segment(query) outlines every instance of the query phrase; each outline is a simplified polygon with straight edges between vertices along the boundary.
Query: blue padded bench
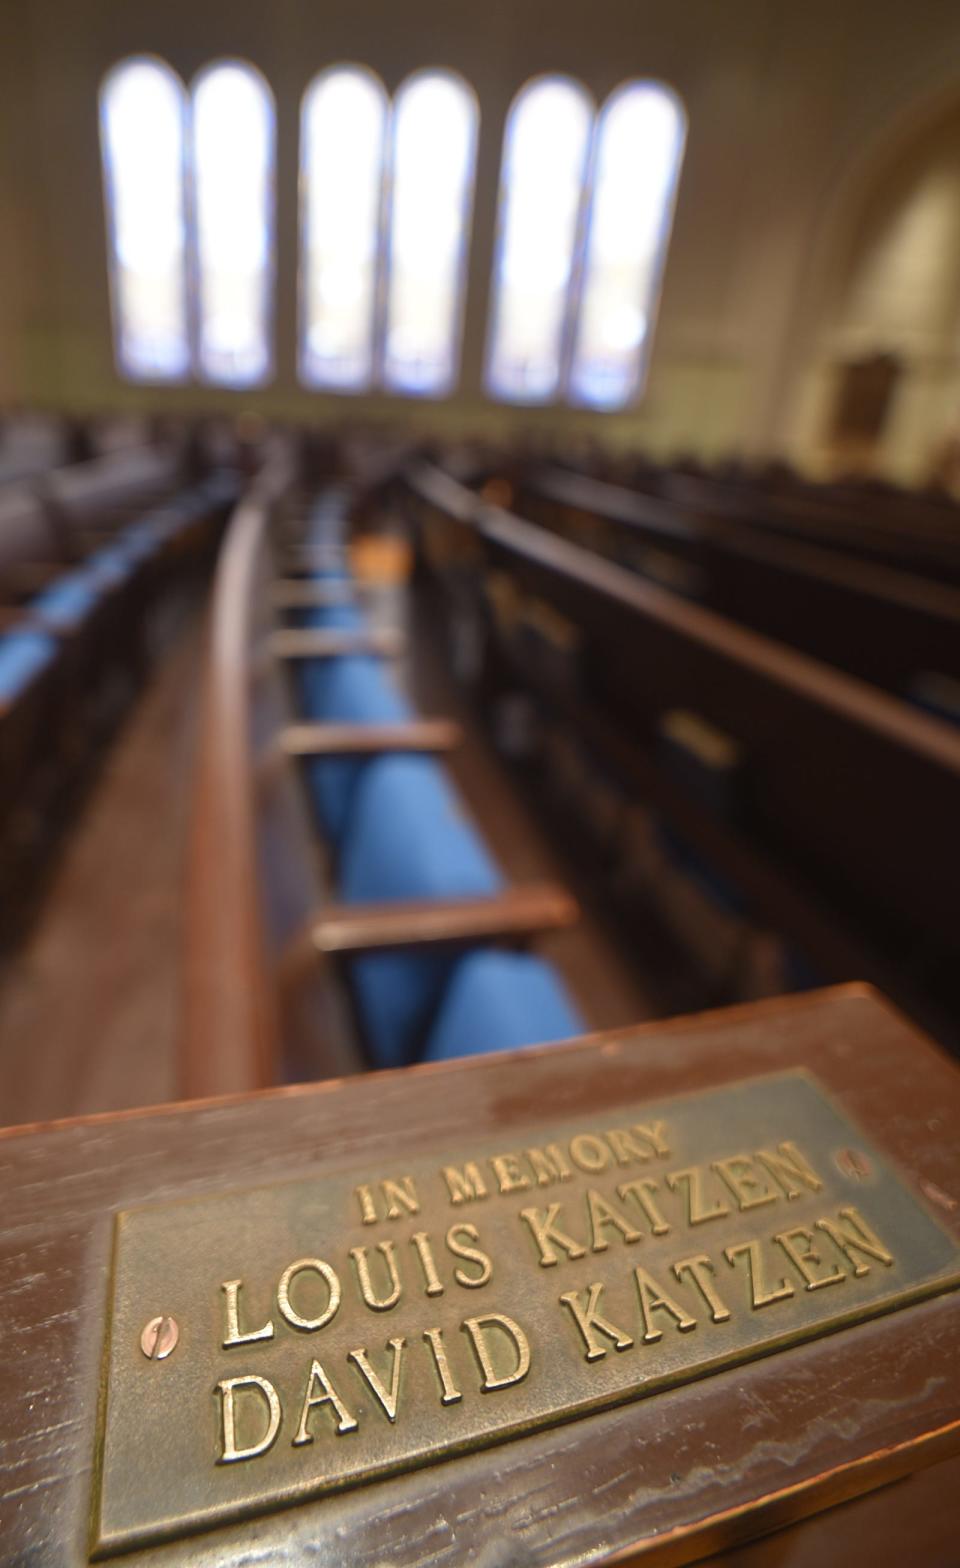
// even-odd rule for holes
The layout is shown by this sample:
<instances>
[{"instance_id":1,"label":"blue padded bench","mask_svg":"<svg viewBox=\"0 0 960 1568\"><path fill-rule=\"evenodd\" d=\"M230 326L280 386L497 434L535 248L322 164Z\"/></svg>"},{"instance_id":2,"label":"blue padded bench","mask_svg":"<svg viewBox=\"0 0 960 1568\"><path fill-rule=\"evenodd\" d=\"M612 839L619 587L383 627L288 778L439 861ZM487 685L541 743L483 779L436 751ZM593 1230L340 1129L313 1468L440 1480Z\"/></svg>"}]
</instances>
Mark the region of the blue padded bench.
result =
<instances>
[{"instance_id":1,"label":"blue padded bench","mask_svg":"<svg viewBox=\"0 0 960 1568\"><path fill-rule=\"evenodd\" d=\"M340 859L340 895L345 903L360 903L492 896L504 890L504 879L472 826L465 819L441 768L428 758L396 755L379 758L366 765L357 786ZM450 953L382 953L355 959L350 968L367 1039L377 1066L400 1066L414 1059L457 960Z\"/></svg>"},{"instance_id":2,"label":"blue padded bench","mask_svg":"<svg viewBox=\"0 0 960 1568\"><path fill-rule=\"evenodd\" d=\"M56 656L57 644L53 636L42 628L26 626L16 627L0 637L0 712L9 709L31 684L51 663Z\"/></svg>"},{"instance_id":3,"label":"blue padded bench","mask_svg":"<svg viewBox=\"0 0 960 1568\"><path fill-rule=\"evenodd\" d=\"M418 754L385 753L372 758L304 758L304 778L322 830L339 857L339 897L346 906L496 897L506 890L505 879L464 811L443 768L434 759ZM352 957L347 966L365 1038L376 1068L400 1067L418 1059L437 1060L575 1037L586 1032L584 1023L551 965L530 954L476 946L467 948L388 951ZM314 723L399 724L416 719L415 711L396 686L383 662L372 655L347 654L301 661L293 672L300 717ZM355 603L291 608L288 625L359 631L366 621ZM345 528L344 504L328 492L309 520L310 543L321 548L340 545ZM308 573L315 581L351 581L346 567L334 565Z\"/></svg>"},{"instance_id":4,"label":"blue padded bench","mask_svg":"<svg viewBox=\"0 0 960 1568\"><path fill-rule=\"evenodd\" d=\"M585 1024L552 966L534 955L491 949L474 951L459 959L447 984L427 1040L422 1060L433 1061L510 1050L541 1043L554 1043L585 1034Z\"/></svg>"},{"instance_id":5,"label":"blue padded bench","mask_svg":"<svg viewBox=\"0 0 960 1568\"><path fill-rule=\"evenodd\" d=\"M371 655L350 655L320 660L304 660L295 673L302 716L314 722L341 722L375 724L401 723L414 718L414 711L396 687L382 661ZM346 829L355 790L370 762L351 758L307 759L304 766L309 791L322 827L333 845L339 845ZM363 625L363 619L352 605L306 610L304 625L356 629Z\"/></svg>"}]
</instances>

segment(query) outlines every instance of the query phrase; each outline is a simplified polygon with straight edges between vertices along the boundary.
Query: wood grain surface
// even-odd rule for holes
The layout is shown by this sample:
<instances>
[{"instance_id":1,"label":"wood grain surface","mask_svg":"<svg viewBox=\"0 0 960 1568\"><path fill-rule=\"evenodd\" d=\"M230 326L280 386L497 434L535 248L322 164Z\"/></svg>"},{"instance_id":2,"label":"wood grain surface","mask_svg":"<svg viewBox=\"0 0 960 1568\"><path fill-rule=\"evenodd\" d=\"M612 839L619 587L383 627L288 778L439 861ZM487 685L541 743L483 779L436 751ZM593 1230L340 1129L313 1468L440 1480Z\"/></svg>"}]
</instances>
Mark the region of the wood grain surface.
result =
<instances>
[{"instance_id":1,"label":"wood grain surface","mask_svg":"<svg viewBox=\"0 0 960 1568\"><path fill-rule=\"evenodd\" d=\"M960 1235L960 1073L875 994L855 986L485 1060L420 1068L228 1099L12 1130L0 1135L0 1312L6 1332L0 1371L0 1562L34 1568L84 1564L113 1214L117 1209L335 1168L397 1169L404 1158L498 1131L508 1148L510 1127L616 1109L620 1105L799 1065L809 1067L947 1226ZM688 1562L778 1528L778 1536L728 1558L745 1566L881 1562L909 1518L914 1561L947 1563L957 1532L957 1465L939 1466L942 1484L925 1487L919 1477L793 1528L791 1521L960 1452L960 1318L955 1297L943 1296L657 1396L350 1492L130 1556L139 1565L356 1564L579 1564L600 1560ZM954 1528L945 1532L931 1512L931 1496Z\"/></svg>"}]
</instances>

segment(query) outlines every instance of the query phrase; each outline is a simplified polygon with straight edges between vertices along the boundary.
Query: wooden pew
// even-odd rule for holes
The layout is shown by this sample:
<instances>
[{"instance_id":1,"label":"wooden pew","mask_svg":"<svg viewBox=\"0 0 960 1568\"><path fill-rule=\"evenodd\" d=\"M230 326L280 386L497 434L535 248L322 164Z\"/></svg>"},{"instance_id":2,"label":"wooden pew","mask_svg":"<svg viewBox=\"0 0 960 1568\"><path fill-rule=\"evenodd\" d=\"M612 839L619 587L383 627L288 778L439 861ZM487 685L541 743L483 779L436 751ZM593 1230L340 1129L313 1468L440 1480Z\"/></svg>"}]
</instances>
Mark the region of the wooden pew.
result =
<instances>
[{"instance_id":1,"label":"wooden pew","mask_svg":"<svg viewBox=\"0 0 960 1568\"><path fill-rule=\"evenodd\" d=\"M76 461L84 444L84 432L78 424L63 417L36 413L11 415L0 421L0 488L34 480L55 469Z\"/></svg>"},{"instance_id":2,"label":"wooden pew","mask_svg":"<svg viewBox=\"0 0 960 1568\"><path fill-rule=\"evenodd\" d=\"M539 932L571 923L577 911L567 893L550 885L509 890L495 898L343 905L329 894L330 858L318 842L297 766L304 758L445 750L456 737L449 726L432 721L382 726L303 724L294 715L284 665L295 659L337 657L358 651L390 652L381 638L307 628L277 628L273 614L288 603L288 589L278 595L277 562L290 560L290 499L296 474L286 450L276 450L231 523L218 569L212 603L202 738L196 777L189 869L185 962L186 983L182 1065L183 1091L190 1096L263 1087L293 1076L329 1077L366 1066L343 986L329 960L400 949L441 950L494 941L523 944ZM308 540L304 559L318 559ZM326 545L321 559L328 565L334 556Z\"/></svg>"},{"instance_id":3,"label":"wooden pew","mask_svg":"<svg viewBox=\"0 0 960 1568\"><path fill-rule=\"evenodd\" d=\"M960 590L824 548L766 534L735 521L713 517L668 499L643 495L554 468L534 468L521 484L519 511L607 554L671 586L670 563L682 563L674 584L731 619L786 642L864 678L902 692L924 671L936 671L954 678L960 675Z\"/></svg>"},{"instance_id":4,"label":"wooden pew","mask_svg":"<svg viewBox=\"0 0 960 1568\"><path fill-rule=\"evenodd\" d=\"M910 491L886 499L879 487L821 487L800 483L773 489L749 481L734 485L713 480L708 474L688 475L665 473L659 482L661 494L701 513L748 522L767 533L781 534L941 582L960 587L960 524L956 502L936 502Z\"/></svg>"},{"instance_id":5,"label":"wooden pew","mask_svg":"<svg viewBox=\"0 0 960 1568\"><path fill-rule=\"evenodd\" d=\"M70 542L31 487L18 485L5 487L0 493L0 604L7 613L7 624L21 618L10 613L48 584L78 558L70 550Z\"/></svg>"},{"instance_id":6,"label":"wooden pew","mask_svg":"<svg viewBox=\"0 0 960 1568\"><path fill-rule=\"evenodd\" d=\"M0 1361L0 1504L4 1563L79 1568L93 1560L184 1568L325 1562L377 1565L630 1563L657 1568L704 1560L734 1568L954 1567L960 1466L958 1070L873 994L853 988L633 1029L560 1048L0 1133L0 1306L10 1352ZM350 1249L378 1265L393 1249L401 1293L391 1308L367 1308ZM530 1222L555 1206L557 1262L544 1268ZM569 1176L538 1189L530 1159L549 1140ZM619 1217L590 1247L587 1190ZM706 1225L684 1208L692 1168L715 1215ZM457 1175L473 1160L487 1196L455 1200ZM767 1265L766 1286L744 1266L747 1242ZM275 1441L255 1453L269 1430L268 1387L277 1403ZM823 1220L848 1243L858 1235L871 1251L838 1248ZM708 1162L720 1157L732 1188ZM403 1359L392 1393L391 1360Z\"/></svg>"},{"instance_id":7,"label":"wooden pew","mask_svg":"<svg viewBox=\"0 0 960 1568\"><path fill-rule=\"evenodd\" d=\"M78 556L87 555L115 535L126 522L175 493L184 478L182 454L175 444L120 450L59 471L49 477L42 488L43 501L61 527L67 531L72 546Z\"/></svg>"},{"instance_id":8,"label":"wooden pew","mask_svg":"<svg viewBox=\"0 0 960 1568\"><path fill-rule=\"evenodd\" d=\"M958 842L952 825L960 786L960 737L947 725L911 709L907 704L719 616L481 500L435 468L422 464L409 477L425 551L455 596L481 596L485 582L505 575L522 597L551 606L578 630L574 678L566 681L541 676L501 638L497 644L514 685L529 688L628 791L647 801L761 912L772 927L791 938L827 978L847 978L858 972L880 981L905 1004L949 1034L960 930ZM724 821L687 795L660 763L656 735L665 715L678 709L697 713L744 748L747 785L740 817ZM495 617L486 618L495 639Z\"/></svg>"},{"instance_id":9,"label":"wooden pew","mask_svg":"<svg viewBox=\"0 0 960 1568\"><path fill-rule=\"evenodd\" d=\"M172 591L178 591L214 547L235 484L227 474L209 476L174 494L169 490L181 468L172 454L136 451L64 471L53 479L61 503L51 508L37 495L14 489L0 495L0 872L5 894L0 915L0 942L20 939L40 886L39 873L92 774L92 767L150 665ZM94 551L95 537L106 542Z\"/></svg>"}]
</instances>

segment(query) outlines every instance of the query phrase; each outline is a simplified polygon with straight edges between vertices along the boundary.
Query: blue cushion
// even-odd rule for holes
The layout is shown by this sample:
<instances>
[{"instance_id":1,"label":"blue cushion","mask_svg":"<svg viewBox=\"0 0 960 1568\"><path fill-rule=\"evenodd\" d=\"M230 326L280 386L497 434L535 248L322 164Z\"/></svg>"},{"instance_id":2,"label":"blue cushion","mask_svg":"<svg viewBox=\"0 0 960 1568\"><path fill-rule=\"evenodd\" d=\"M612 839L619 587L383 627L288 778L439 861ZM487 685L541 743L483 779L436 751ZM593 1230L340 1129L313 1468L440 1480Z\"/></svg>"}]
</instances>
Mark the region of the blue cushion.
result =
<instances>
[{"instance_id":1,"label":"blue cushion","mask_svg":"<svg viewBox=\"0 0 960 1568\"><path fill-rule=\"evenodd\" d=\"M340 894L346 902L413 900L494 895L502 889L502 876L477 834L460 812L459 804L441 769L432 760L411 756L389 756L367 763L357 784L340 861ZM374 955L353 961L351 973L367 1040L377 1066L398 1066L413 1059L457 961L457 954L400 952Z\"/></svg>"},{"instance_id":2,"label":"blue cushion","mask_svg":"<svg viewBox=\"0 0 960 1568\"><path fill-rule=\"evenodd\" d=\"M116 584L129 577L137 559L119 543L96 553L87 563L87 569L97 582L109 585Z\"/></svg>"},{"instance_id":3,"label":"blue cushion","mask_svg":"<svg viewBox=\"0 0 960 1568\"><path fill-rule=\"evenodd\" d=\"M423 1060L439 1061L573 1038L586 1032L585 1024L552 967L534 955L488 950L473 952L460 959L449 982L428 1039Z\"/></svg>"},{"instance_id":4,"label":"blue cushion","mask_svg":"<svg viewBox=\"0 0 960 1568\"><path fill-rule=\"evenodd\" d=\"M346 602L328 605L296 607L288 611L291 624L306 627L331 628L360 631L366 628L366 620L354 602Z\"/></svg>"},{"instance_id":5,"label":"blue cushion","mask_svg":"<svg viewBox=\"0 0 960 1568\"><path fill-rule=\"evenodd\" d=\"M148 516L126 529L114 548L129 560L139 562L157 551L162 541L162 537L153 516Z\"/></svg>"},{"instance_id":6,"label":"blue cushion","mask_svg":"<svg viewBox=\"0 0 960 1568\"><path fill-rule=\"evenodd\" d=\"M351 655L333 659L297 661L296 677L299 687L303 717L320 722L393 723L407 720L412 711L391 680L381 661L371 656ZM339 843L346 828L356 787L364 772L373 765L370 761L347 758L307 760L304 765L307 784L325 834L334 844Z\"/></svg>"},{"instance_id":7,"label":"blue cushion","mask_svg":"<svg viewBox=\"0 0 960 1568\"><path fill-rule=\"evenodd\" d=\"M86 568L66 574L32 600L30 606L31 611L41 617L45 625L54 629L66 629L85 617L103 595L103 585L97 581L96 574Z\"/></svg>"},{"instance_id":8,"label":"blue cushion","mask_svg":"<svg viewBox=\"0 0 960 1568\"><path fill-rule=\"evenodd\" d=\"M310 549L331 550L345 549L349 525L345 497L342 491L331 488L325 492L311 510L305 530L305 541ZM324 580L339 579L346 580L349 574L345 555L343 564L320 569L310 574Z\"/></svg>"},{"instance_id":9,"label":"blue cushion","mask_svg":"<svg viewBox=\"0 0 960 1568\"><path fill-rule=\"evenodd\" d=\"M54 638L42 630L32 627L14 628L0 638L0 700L11 703L41 671L51 662L57 651L57 644Z\"/></svg>"},{"instance_id":10,"label":"blue cushion","mask_svg":"<svg viewBox=\"0 0 960 1568\"><path fill-rule=\"evenodd\" d=\"M206 477L199 485L196 492L203 502L205 507L225 505L235 499L240 493L243 487L242 477L233 469L218 469Z\"/></svg>"}]
</instances>

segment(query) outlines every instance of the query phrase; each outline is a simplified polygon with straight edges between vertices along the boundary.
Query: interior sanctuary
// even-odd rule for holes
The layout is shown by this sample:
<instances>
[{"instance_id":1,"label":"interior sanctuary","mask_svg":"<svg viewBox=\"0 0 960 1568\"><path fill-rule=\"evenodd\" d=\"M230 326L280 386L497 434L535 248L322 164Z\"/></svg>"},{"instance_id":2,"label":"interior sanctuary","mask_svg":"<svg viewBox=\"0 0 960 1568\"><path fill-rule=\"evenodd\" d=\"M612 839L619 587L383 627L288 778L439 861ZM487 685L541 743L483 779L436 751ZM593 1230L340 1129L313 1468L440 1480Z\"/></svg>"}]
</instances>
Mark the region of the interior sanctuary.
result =
<instances>
[{"instance_id":1,"label":"interior sanctuary","mask_svg":"<svg viewBox=\"0 0 960 1568\"><path fill-rule=\"evenodd\" d=\"M492 1L0 0L0 1323L0 1568L307 1568L580 1568L589 1563L740 1568L957 1568L960 1549L960 13L950 0L611 0Z\"/></svg>"}]
</instances>

